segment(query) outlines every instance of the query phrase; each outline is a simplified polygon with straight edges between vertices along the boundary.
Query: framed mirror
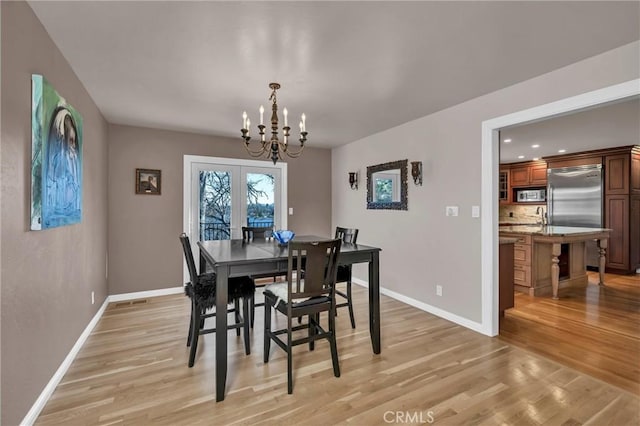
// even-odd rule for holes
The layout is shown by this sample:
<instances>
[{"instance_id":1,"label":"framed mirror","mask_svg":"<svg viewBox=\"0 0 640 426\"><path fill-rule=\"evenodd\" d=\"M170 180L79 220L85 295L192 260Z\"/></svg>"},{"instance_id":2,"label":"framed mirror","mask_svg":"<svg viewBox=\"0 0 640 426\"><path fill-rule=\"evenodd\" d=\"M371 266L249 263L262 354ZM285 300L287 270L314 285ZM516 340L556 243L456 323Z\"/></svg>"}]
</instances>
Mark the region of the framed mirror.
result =
<instances>
[{"instance_id":1,"label":"framed mirror","mask_svg":"<svg viewBox=\"0 0 640 426\"><path fill-rule=\"evenodd\" d=\"M401 160L367 167L367 209L378 209L407 210L407 196L408 160Z\"/></svg>"}]
</instances>

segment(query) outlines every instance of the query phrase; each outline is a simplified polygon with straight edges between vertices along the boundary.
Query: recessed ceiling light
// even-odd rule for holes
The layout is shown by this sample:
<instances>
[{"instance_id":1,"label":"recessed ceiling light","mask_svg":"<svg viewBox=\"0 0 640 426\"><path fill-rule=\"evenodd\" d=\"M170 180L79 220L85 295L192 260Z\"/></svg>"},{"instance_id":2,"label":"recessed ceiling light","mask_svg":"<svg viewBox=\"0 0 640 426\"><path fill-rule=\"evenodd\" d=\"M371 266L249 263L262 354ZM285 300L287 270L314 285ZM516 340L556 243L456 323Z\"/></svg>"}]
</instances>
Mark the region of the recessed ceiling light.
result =
<instances>
[{"instance_id":1,"label":"recessed ceiling light","mask_svg":"<svg viewBox=\"0 0 640 426\"><path fill-rule=\"evenodd\" d=\"M525 158L524 155L520 155L519 154L518 159L522 159Z\"/></svg>"},{"instance_id":2,"label":"recessed ceiling light","mask_svg":"<svg viewBox=\"0 0 640 426\"><path fill-rule=\"evenodd\" d=\"M565 153L566 151L566 149L561 149L557 151L560 153Z\"/></svg>"},{"instance_id":3,"label":"recessed ceiling light","mask_svg":"<svg viewBox=\"0 0 640 426\"><path fill-rule=\"evenodd\" d=\"M540 145L539 144L535 144L530 147L534 148L539 148Z\"/></svg>"},{"instance_id":4,"label":"recessed ceiling light","mask_svg":"<svg viewBox=\"0 0 640 426\"><path fill-rule=\"evenodd\" d=\"M534 161L538 161L539 159L539 157L534 157L533 159Z\"/></svg>"},{"instance_id":5,"label":"recessed ceiling light","mask_svg":"<svg viewBox=\"0 0 640 426\"><path fill-rule=\"evenodd\" d=\"M511 139L506 139L505 138L504 143L509 143L513 140Z\"/></svg>"}]
</instances>

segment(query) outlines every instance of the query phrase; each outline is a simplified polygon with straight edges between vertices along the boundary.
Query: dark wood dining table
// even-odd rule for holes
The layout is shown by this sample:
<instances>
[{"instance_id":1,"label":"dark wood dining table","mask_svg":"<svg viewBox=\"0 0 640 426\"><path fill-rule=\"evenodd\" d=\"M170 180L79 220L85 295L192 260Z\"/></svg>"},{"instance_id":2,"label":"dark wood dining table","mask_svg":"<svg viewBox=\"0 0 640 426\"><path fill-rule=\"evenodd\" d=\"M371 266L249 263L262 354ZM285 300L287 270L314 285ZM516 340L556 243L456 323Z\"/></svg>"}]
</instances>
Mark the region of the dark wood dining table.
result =
<instances>
[{"instance_id":1,"label":"dark wood dining table","mask_svg":"<svg viewBox=\"0 0 640 426\"><path fill-rule=\"evenodd\" d=\"M288 250L286 246L282 246L273 240L266 240L246 242L242 240L219 240L215 241L199 241L201 271L212 270L217 274L216 321L216 330L227 330L228 279L231 277L272 273L276 274L280 273L285 274L287 270ZM381 351L380 329L379 253L381 249L360 244L342 243L338 262L342 265L368 262L369 326L373 352L378 355ZM216 331L216 401L224 401L227 373L227 333ZM329 239L325 237L307 235L294 237L296 241L315 241Z\"/></svg>"}]
</instances>

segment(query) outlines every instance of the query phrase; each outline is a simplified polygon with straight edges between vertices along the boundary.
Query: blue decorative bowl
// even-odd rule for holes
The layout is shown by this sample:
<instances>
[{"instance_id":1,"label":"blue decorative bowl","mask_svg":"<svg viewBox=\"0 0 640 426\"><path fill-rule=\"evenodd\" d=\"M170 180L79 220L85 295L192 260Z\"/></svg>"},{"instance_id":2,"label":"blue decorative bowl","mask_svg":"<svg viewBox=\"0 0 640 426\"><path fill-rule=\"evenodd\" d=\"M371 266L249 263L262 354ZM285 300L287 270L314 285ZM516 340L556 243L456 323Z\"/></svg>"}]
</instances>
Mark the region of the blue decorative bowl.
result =
<instances>
[{"instance_id":1,"label":"blue decorative bowl","mask_svg":"<svg viewBox=\"0 0 640 426\"><path fill-rule=\"evenodd\" d=\"M288 230L278 230L274 232L273 231L273 235L280 245L287 245L290 240L292 240L295 235L296 234L292 231Z\"/></svg>"}]
</instances>

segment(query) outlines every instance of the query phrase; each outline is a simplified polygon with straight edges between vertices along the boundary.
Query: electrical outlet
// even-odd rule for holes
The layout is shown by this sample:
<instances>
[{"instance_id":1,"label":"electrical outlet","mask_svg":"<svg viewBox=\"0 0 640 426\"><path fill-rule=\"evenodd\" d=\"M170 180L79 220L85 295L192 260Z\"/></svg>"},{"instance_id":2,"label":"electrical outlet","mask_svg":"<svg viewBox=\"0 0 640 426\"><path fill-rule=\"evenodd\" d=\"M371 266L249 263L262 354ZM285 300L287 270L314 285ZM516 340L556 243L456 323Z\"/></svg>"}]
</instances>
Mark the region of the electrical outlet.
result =
<instances>
[{"instance_id":1,"label":"electrical outlet","mask_svg":"<svg viewBox=\"0 0 640 426\"><path fill-rule=\"evenodd\" d=\"M92 305L95 304L95 293L93 290L91 293L91 303Z\"/></svg>"},{"instance_id":2,"label":"electrical outlet","mask_svg":"<svg viewBox=\"0 0 640 426\"><path fill-rule=\"evenodd\" d=\"M437 285L436 288L436 295L438 296L442 296L442 287L441 285Z\"/></svg>"},{"instance_id":3,"label":"electrical outlet","mask_svg":"<svg viewBox=\"0 0 640 426\"><path fill-rule=\"evenodd\" d=\"M458 206L446 206L446 216L458 216Z\"/></svg>"},{"instance_id":4,"label":"electrical outlet","mask_svg":"<svg viewBox=\"0 0 640 426\"><path fill-rule=\"evenodd\" d=\"M293 215L294 214L293 211L293 207L289 207L288 212L289 215Z\"/></svg>"}]
</instances>

